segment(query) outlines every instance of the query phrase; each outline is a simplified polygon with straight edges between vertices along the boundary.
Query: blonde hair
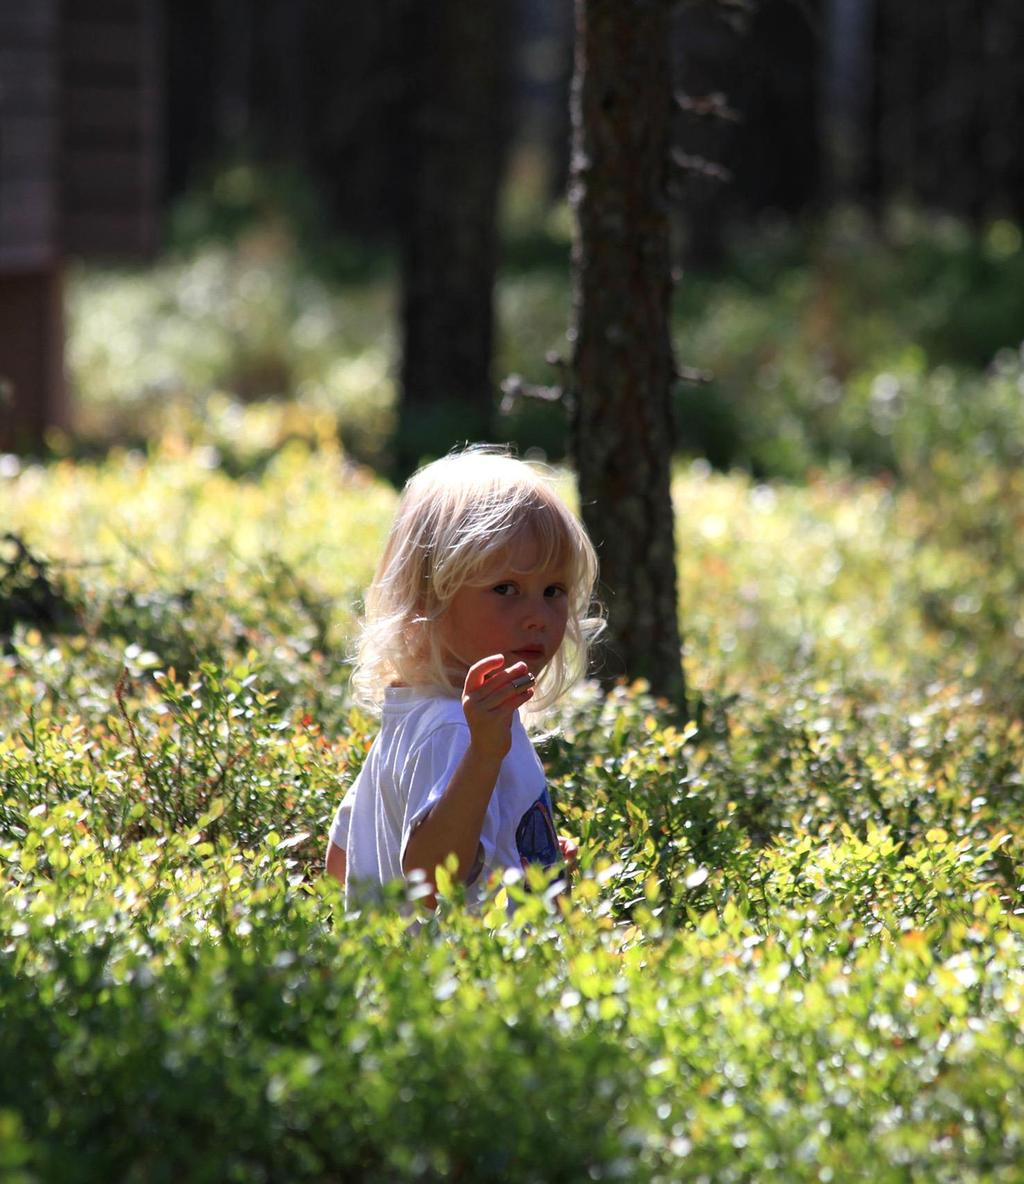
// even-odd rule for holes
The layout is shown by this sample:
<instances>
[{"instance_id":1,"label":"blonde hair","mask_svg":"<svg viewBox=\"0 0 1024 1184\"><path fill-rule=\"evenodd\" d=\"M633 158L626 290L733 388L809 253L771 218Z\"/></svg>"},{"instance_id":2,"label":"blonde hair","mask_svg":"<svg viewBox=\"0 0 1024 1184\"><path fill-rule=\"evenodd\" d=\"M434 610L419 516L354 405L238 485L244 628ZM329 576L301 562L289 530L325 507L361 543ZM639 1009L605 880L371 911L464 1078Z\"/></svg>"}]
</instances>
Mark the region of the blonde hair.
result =
<instances>
[{"instance_id":1,"label":"blonde hair","mask_svg":"<svg viewBox=\"0 0 1024 1184\"><path fill-rule=\"evenodd\" d=\"M555 493L550 478L537 466L515 458L507 449L478 445L449 455L420 469L407 483L365 603L364 620L356 655L353 685L359 701L378 706L388 685L432 686L453 695L462 689L445 661L437 626L460 587L485 584L499 552L528 530L537 546L539 568L557 564L565 567L569 614L563 643L540 676L530 710L546 708L586 671L590 646L605 624L593 599L598 570L596 553L583 527Z\"/></svg>"}]
</instances>

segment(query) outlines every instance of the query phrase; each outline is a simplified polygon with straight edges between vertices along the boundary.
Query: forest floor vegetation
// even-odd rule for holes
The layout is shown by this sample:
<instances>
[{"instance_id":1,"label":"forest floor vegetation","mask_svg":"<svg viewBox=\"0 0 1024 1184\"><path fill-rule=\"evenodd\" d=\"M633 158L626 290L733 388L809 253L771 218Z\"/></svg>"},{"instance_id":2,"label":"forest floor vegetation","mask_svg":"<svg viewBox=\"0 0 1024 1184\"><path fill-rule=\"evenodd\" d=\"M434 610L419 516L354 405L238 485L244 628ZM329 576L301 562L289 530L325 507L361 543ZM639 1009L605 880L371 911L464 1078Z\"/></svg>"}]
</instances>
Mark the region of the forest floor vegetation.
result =
<instances>
[{"instance_id":1,"label":"forest floor vegetation","mask_svg":"<svg viewBox=\"0 0 1024 1184\"><path fill-rule=\"evenodd\" d=\"M0 1060L19 1071L0 1075L0 1174L12 1183L203 1180L747 1181L1018 1182L1024 1150L1024 552L1024 375L1011 341L984 344L983 365L925 332L895 350L907 324L938 324L934 308L836 317L832 333L852 334L843 378L807 369L817 347L770 327L804 299L796 263L792 291L757 298L758 268L708 293L706 320L679 327L686 361L717 368L717 401L743 425L716 466L707 447L679 455L674 484L689 704L658 701L643 685L578 688L547 721L540 745L561 830L580 839L580 869L567 899L538 878L495 884L491 904L472 916L442 877L439 916L418 920L396 905L353 913L321 871L327 821L363 761L376 725L349 697L347 656L360 602L398 495L361 462L384 455L393 405L386 283L371 276L351 299L284 263L279 239L207 249L145 277L86 272L75 281L72 356L93 451L60 439L47 459L0 457ZM501 294L509 336L534 360L558 343L565 288L534 273L510 277ZM1021 266L1004 231L992 242L950 247L990 268ZM795 434L786 446L781 402L745 416L768 389L791 406ZM773 341L769 360L738 341ZM527 371L508 344L501 365Z\"/></svg>"}]
</instances>

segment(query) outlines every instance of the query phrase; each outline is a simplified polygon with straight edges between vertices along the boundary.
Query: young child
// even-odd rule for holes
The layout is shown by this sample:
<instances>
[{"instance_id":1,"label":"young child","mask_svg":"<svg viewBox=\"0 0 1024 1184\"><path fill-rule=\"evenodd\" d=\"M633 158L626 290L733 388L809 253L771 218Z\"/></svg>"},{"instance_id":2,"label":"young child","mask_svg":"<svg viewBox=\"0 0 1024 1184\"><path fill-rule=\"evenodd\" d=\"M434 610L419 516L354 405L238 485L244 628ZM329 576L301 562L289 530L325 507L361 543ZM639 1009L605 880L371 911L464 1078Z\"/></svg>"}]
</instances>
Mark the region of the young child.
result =
<instances>
[{"instance_id":1,"label":"young child","mask_svg":"<svg viewBox=\"0 0 1024 1184\"><path fill-rule=\"evenodd\" d=\"M326 870L344 883L350 899L421 868L433 886L437 869L453 853L472 900L479 898L491 872L536 863L549 867L576 854L572 843L556 836L543 769L518 715L521 707L547 707L585 671L589 646L604 624L591 610L598 560L586 533L538 470L501 450L478 446L431 463L408 481L370 590L353 680L359 698L381 709L382 727L354 784L338 808L330 832Z\"/></svg>"}]
</instances>

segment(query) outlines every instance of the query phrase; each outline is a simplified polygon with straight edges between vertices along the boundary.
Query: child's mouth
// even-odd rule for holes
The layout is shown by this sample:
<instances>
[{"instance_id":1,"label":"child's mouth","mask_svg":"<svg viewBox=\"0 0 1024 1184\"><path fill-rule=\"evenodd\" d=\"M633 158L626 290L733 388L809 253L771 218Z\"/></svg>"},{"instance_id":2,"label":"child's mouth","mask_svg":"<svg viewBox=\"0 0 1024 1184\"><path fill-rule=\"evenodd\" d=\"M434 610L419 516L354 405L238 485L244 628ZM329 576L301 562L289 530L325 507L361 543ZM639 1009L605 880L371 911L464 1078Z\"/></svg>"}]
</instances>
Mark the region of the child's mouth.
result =
<instances>
[{"instance_id":1,"label":"child's mouth","mask_svg":"<svg viewBox=\"0 0 1024 1184\"><path fill-rule=\"evenodd\" d=\"M544 657L544 651L543 647L529 647L513 651L514 656L522 660L528 660L542 658Z\"/></svg>"}]
</instances>

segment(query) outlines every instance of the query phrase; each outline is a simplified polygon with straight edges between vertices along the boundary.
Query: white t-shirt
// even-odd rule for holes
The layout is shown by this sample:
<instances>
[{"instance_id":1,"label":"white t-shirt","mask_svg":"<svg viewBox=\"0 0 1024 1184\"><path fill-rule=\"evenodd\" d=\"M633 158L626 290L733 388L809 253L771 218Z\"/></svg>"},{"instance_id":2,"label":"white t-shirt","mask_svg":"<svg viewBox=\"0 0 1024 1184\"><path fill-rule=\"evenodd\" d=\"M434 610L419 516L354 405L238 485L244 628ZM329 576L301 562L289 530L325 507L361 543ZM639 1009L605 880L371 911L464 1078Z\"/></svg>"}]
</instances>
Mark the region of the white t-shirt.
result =
<instances>
[{"instance_id":1,"label":"white t-shirt","mask_svg":"<svg viewBox=\"0 0 1024 1184\"><path fill-rule=\"evenodd\" d=\"M330 831L330 840L347 852L346 892L351 897L378 885L403 878L402 861L410 834L442 796L469 745L470 733L459 699L420 688L388 688L385 693L381 728L352 787L338 807ZM543 768L517 713L513 716L511 749L503 761L483 824L476 866L470 876L470 899L478 898L491 872L534 862L549 866L561 860Z\"/></svg>"}]
</instances>

